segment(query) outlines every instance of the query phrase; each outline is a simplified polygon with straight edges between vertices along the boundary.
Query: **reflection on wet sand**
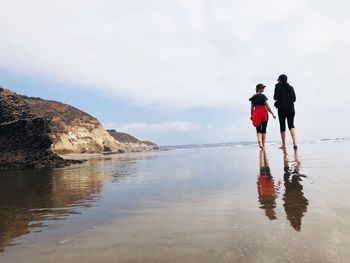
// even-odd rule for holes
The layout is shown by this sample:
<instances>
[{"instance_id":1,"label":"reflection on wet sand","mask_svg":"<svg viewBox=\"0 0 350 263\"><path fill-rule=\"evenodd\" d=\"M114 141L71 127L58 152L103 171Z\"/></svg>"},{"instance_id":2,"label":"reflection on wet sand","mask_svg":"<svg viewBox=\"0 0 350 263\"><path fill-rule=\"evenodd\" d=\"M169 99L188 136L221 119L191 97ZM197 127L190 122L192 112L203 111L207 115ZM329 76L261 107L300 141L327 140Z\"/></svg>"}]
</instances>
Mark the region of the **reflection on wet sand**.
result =
<instances>
[{"instance_id":1,"label":"reflection on wet sand","mask_svg":"<svg viewBox=\"0 0 350 263\"><path fill-rule=\"evenodd\" d=\"M100 201L100 194L104 185L108 182L119 183L120 180L134 172L135 164L140 160L156 158L155 156L148 156L138 155L136 156L118 155L110 156L94 156L87 162L79 166L62 169L49 170L43 169L21 170L6 170L0 171L0 255L7 247L15 244L17 238L29 233L40 232L45 228L51 225L49 221L65 220L72 215L82 213L82 208L98 205ZM86 155L81 155L81 158L86 158ZM79 159L77 155L73 158Z\"/></svg>"},{"instance_id":2,"label":"reflection on wet sand","mask_svg":"<svg viewBox=\"0 0 350 263\"><path fill-rule=\"evenodd\" d=\"M75 214L79 214L78 208L93 206L99 197L98 195L106 180L111 175L103 171L96 171L99 167L94 167L93 163L82 169L74 169L48 170L41 169L29 170L18 170L0 171L0 253L4 251L7 246L13 245L14 239L30 232L40 232L43 228L47 227L47 220L64 220L70 215ZM116 173L113 177L119 177Z\"/></svg>"},{"instance_id":3,"label":"reflection on wet sand","mask_svg":"<svg viewBox=\"0 0 350 263\"><path fill-rule=\"evenodd\" d=\"M306 176L300 173L300 167L301 163L298 157L298 152L296 149L294 152L294 160L289 165L288 155L286 151L284 151L284 182L285 192L283 196L284 208L288 219L292 227L297 231L301 231L301 219L307 211L308 200L304 195L303 191L302 178L306 178Z\"/></svg>"},{"instance_id":4,"label":"reflection on wet sand","mask_svg":"<svg viewBox=\"0 0 350 263\"><path fill-rule=\"evenodd\" d=\"M260 171L257 182L258 190L258 199L260 204L260 208L265 210L265 215L271 220L277 219L275 210L276 206L276 199L278 195L278 184L275 188L275 183L270 171L270 169L265 151L261 149L259 161Z\"/></svg>"}]
</instances>

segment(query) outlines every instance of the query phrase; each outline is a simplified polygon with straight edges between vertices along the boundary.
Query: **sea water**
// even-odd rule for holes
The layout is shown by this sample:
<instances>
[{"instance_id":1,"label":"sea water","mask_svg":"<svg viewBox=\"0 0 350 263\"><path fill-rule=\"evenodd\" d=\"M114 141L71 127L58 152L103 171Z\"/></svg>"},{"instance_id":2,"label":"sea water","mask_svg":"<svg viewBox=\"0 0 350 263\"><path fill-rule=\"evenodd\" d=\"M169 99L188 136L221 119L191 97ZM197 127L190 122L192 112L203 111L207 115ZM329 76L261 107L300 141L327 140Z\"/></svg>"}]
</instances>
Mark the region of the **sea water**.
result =
<instances>
[{"instance_id":1,"label":"sea water","mask_svg":"<svg viewBox=\"0 0 350 263\"><path fill-rule=\"evenodd\" d=\"M110 155L93 158L83 164L60 169L0 170L0 262L73 262L80 260L87 262L239 262L346 262L350 255L350 207L349 201L350 173L350 142L346 139L303 142L295 152L290 145L285 153L278 148L278 143L273 142L268 144L265 151L260 151L255 143L248 142L168 147L158 152Z\"/></svg>"}]
</instances>

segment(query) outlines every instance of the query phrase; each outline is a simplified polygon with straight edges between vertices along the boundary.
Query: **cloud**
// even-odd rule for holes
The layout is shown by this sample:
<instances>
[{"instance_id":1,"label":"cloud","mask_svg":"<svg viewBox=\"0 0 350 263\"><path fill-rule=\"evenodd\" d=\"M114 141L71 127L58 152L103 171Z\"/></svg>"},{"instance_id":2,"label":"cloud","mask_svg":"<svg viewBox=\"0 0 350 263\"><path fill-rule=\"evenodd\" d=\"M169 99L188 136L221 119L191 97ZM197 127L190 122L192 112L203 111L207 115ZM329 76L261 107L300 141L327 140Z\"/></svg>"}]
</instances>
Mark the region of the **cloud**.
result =
<instances>
[{"instance_id":1,"label":"cloud","mask_svg":"<svg viewBox=\"0 0 350 263\"><path fill-rule=\"evenodd\" d=\"M155 123L145 123L135 122L122 124L118 125L119 124L110 123L104 124L104 127L111 129L116 129L117 131L129 133L144 133L142 134L151 133L159 133L178 132L182 132L197 131L201 129L202 125L198 123L193 122L179 121L173 121L175 122Z\"/></svg>"},{"instance_id":2,"label":"cloud","mask_svg":"<svg viewBox=\"0 0 350 263\"><path fill-rule=\"evenodd\" d=\"M312 98L316 93L326 111L333 108L334 101L338 104L347 103L348 85L350 78L348 72L350 57L350 36L348 32L350 18L347 13L349 2L340 0L336 2L309 0L282 1L278 0L252 0L242 1L220 0L132 0L124 1L98 0L56 0L48 1L40 0L24 1L2 1L0 21L0 68L69 83L101 92L137 105L180 109L198 107L232 107L245 112L247 100L257 82L265 82L270 89L279 73L287 73L301 96L302 110L306 110L309 105L303 98ZM333 99L329 100L329 86L333 89Z\"/></svg>"}]
</instances>

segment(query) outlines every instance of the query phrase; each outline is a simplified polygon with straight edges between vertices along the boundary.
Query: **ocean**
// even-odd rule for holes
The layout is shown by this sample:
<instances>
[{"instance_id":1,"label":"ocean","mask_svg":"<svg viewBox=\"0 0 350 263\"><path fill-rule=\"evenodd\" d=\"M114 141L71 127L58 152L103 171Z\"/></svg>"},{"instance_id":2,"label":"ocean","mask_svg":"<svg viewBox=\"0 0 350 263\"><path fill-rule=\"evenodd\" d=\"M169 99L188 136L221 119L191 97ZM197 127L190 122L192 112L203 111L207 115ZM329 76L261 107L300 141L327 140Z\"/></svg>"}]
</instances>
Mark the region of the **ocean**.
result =
<instances>
[{"instance_id":1,"label":"ocean","mask_svg":"<svg viewBox=\"0 0 350 263\"><path fill-rule=\"evenodd\" d=\"M161 151L156 152L103 155L95 156L83 164L59 169L46 169L4 170L0 172L0 262L132 262L347 262L350 255L350 205L347 201L350 197L350 139L339 138L301 142L296 152L289 144L285 152L278 148L279 142L269 142L265 151L260 151L255 142L246 142L177 146L163 146Z\"/></svg>"}]
</instances>

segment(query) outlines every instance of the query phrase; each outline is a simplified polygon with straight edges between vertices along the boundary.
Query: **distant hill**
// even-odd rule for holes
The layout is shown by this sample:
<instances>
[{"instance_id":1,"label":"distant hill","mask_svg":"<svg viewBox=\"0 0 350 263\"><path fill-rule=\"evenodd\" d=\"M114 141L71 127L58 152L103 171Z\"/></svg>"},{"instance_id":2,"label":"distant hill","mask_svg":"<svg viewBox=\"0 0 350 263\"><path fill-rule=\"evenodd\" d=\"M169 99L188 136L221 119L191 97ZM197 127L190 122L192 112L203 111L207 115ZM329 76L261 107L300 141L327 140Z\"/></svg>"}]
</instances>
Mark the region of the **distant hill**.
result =
<instances>
[{"instance_id":1,"label":"distant hill","mask_svg":"<svg viewBox=\"0 0 350 263\"><path fill-rule=\"evenodd\" d=\"M117 132L116 130L112 129L106 131L116 140L122 143L127 147L129 151L133 152L148 151L152 151L159 150L159 146L154 143L147 141L141 141L129 134L121 132Z\"/></svg>"},{"instance_id":2,"label":"distant hill","mask_svg":"<svg viewBox=\"0 0 350 263\"><path fill-rule=\"evenodd\" d=\"M133 136L129 134L121 132L117 132L116 130L112 129L106 131L114 138L114 139L120 141L118 142L129 143L136 143L141 142Z\"/></svg>"}]
</instances>

